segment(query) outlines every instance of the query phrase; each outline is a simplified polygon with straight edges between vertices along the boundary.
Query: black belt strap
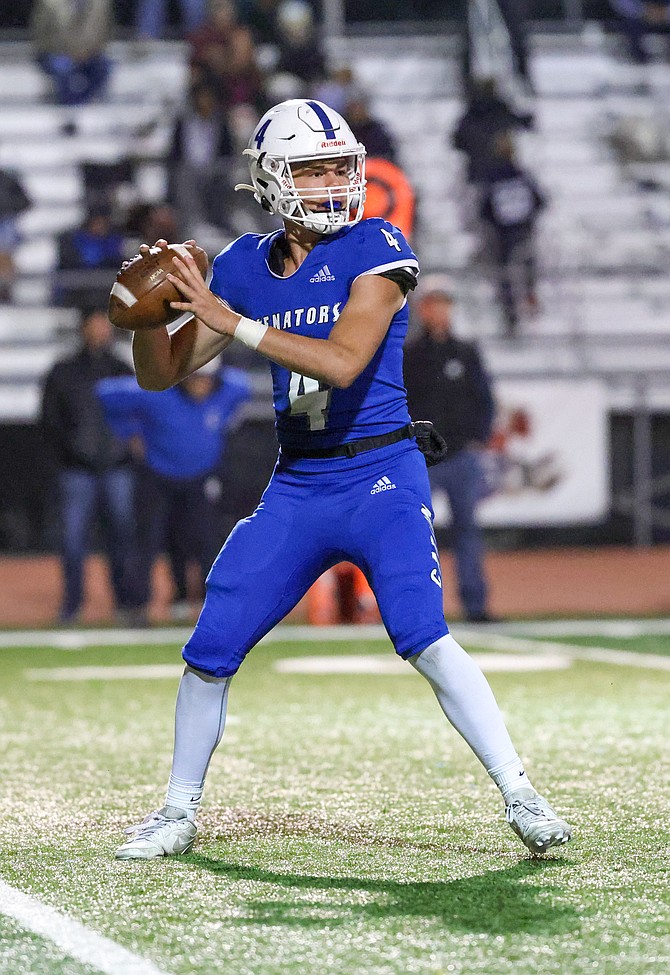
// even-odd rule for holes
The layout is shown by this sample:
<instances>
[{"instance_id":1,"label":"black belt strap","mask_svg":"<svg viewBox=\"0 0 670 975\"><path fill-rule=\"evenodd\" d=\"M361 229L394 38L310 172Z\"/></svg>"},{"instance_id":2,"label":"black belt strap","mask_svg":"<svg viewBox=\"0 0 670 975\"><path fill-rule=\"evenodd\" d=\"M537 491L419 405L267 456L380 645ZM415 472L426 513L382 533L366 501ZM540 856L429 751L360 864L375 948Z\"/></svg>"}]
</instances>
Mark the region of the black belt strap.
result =
<instances>
[{"instance_id":1,"label":"black belt strap","mask_svg":"<svg viewBox=\"0 0 670 975\"><path fill-rule=\"evenodd\" d=\"M403 427L383 435L364 438L346 443L332 448L308 448L294 451L289 448L281 447L281 454L288 457L296 457L308 459L323 459L343 456L352 458L358 454L392 444L405 439L411 439L415 434L414 424L410 423Z\"/></svg>"}]
</instances>

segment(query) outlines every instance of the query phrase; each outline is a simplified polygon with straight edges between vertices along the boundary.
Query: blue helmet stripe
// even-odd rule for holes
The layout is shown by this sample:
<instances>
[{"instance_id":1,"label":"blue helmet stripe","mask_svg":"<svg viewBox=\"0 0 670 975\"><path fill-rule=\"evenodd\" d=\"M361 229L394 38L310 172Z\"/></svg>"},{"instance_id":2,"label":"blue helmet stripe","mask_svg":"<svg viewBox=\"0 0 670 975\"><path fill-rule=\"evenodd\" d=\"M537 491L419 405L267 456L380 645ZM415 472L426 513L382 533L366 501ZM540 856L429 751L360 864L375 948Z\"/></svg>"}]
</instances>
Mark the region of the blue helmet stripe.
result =
<instances>
[{"instance_id":1,"label":"blue helmet stripe","mask_svg":"<svg viewBox=\"0 0 670 975\"><path fill-rule=\"evenodd\" d=\"M324 128L325 140L335 140L336 137L332 122L328 117L321 105L313 101L308 101L307 103L314 111L317 115Z\"/></svg>"}]
</instances>

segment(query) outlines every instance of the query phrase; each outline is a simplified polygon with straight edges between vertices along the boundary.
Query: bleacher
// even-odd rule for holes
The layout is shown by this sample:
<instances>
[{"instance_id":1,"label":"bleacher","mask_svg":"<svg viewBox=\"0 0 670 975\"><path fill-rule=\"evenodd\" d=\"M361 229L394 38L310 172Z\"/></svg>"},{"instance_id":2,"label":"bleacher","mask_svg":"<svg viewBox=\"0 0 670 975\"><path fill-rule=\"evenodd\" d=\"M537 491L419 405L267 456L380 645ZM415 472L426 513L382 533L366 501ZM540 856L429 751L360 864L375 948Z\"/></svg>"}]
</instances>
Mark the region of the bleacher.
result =
<instances>
[{"instance_id":1,"label":"bleacher","mask_svg":"<svg viewBox=\"0 0 670 975\"><path fill-rule=\"evenodd\" d=\"M447 138L462 109L455 60L443 38L366 37L331 43L330 55L334 62L352 61L360 83L372 94L373 110L398 137L401 161L418 191L418 227L415 245L425 270L450 270L460 294L460 331L480 338L493 374L601 374L612 379L612 403L634 402L637 374L648 373L651 401L666 404L665 383L652 378L670 372L670 278L667 273L670 246L670 183L668 163L652 162L626 167L619 163L608 138L620 117L653 116L670 89L670 69L654 64L641 84L635 70L623 64L602 38L564 36L535 38L533 67L538 93L533 105L538 128L521 139L521 156L535 172L551 200L538 232L540 313L522 322L519 340L504 340L491 272L479 259L479 236L463 217L464 163ZM0 165L17 169L34 204L20 219L22 241L16 258L20 275L14 289L14 305L0 307L0 419L30 422L36 416L40 382L46 370L71 342L78 315L72 310L48 308L57 233L78 223L84 215L81 162L116 162L131 155L137 162L134 192L143 199L160 200L165 189L164 153L174 113L183 97L186 74L184 45L175 41L146 44L116 43L110 47L115 69L106 102L73 110L48 103L46 80L31 60L29 47L22 43L0 44Z\"/></svg>"}]
</instances>

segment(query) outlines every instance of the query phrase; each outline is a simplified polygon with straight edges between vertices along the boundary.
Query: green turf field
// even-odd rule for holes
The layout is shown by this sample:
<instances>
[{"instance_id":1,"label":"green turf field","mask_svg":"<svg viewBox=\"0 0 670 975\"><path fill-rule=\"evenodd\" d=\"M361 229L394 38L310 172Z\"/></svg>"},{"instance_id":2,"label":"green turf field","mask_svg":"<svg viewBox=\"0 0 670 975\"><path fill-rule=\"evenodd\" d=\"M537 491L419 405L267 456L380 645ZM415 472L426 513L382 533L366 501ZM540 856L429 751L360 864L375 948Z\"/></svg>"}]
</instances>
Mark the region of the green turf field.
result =
<instances>
[{"instance_id":1,"label":"green turf field","mask_svg":"<svg viewBox=\"0 0 670 975\"><path fill-rule=\"evenodd\" d=\"M112 855L124 828L161 803L169 768L176 678L35 680L26 672L62 668L180 665L178 646L96 648L76 652L41 648L0 650L0 742L3 756L0 878L174 975L600 975L667 975L670 971L670 782L668 774L670 671L574 660L563 669L490 674L490 679L534 782L575 827L574 843L543 859L532 858L504 822L498 792L440 712L428 686L415 674L303 674L278 671L281 659L318 655L393 654L383 642L321 644L315 640L258 647L231 687L228 729L210 770L198 844L185 858L146 863L116 862ZM96 970L3 915L0 896L0 975L92 975ZM656 655L669 653L670 637L655 637L650 648ZM631 644L597 639L598 646Z\"/></svg>"}]
</instances>

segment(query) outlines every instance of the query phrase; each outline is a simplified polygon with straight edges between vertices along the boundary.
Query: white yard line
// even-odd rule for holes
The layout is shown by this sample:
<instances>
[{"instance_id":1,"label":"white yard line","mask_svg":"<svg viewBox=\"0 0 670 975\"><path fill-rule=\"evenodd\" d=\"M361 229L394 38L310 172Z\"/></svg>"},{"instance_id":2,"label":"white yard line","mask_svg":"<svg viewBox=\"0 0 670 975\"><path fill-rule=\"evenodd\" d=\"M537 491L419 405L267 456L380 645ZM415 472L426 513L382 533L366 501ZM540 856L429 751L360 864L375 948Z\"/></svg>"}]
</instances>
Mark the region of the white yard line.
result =
<instances>
[{"instance_id":1,"label":"white yard line","mask_svg":"<svg viewBox=\"0 0 670 975\"><path fill-rule=\"evenodd\" d=\"M85 926L0 880L0 914L14 919L24 929L45 938L59 947L64 954L107 975L168 975L150 962L85 927Z\"/></svg>"},{"instance_id":2,"label":"white yard line","mask_svg":"<svg viewBox=\"0 0 670 975\"><path fill-rule=\"evenodd\" d=\"M644 620L610 621L553 621L545 623L514 623L479 626L455 625L452 631L457 639L466 645L519 654L536 653L565 655L572 658L651 669L670 670L670 657L634 652L608 647L587 647L536 639L524 639L524 635L588 635L592 633L626 638L647 634L670 633L670 619ZM183 628L127 629L10 631L0 632L0 648L23 647L47 647L70 650L82 650L90 647L105 646L183 644L193 631ZM297 642L308 643L382 641L390 643L387 633L382 625L313 627L288 625L279 626L266 636L260 643ZM174 672L156 673L147 670L145 677L172 677ZM133 670L132 677L143 677L138 668ZM88 676L80 679L95 679Z\"/></svg>"},{"instance_id":3,"label":"white yard line","mask_svg":"<svg viewBox=\"0 0 670 975\"><path fill-rule=\"evenodd\" d=\"M25 679L38 682L79 681L141 680L168 679L178 680L184 672L184 666L171 664L141 665L114 666L95 666L52 668L35 668L24 670L23 675Z\"/></svg>"},{"instance_id":4,"label":"white yard line","mask_svg":"<svg viewBox=\"0 0 670 975\"><path fill-rule=\"evenodd\" d=\"M471 630L459 631L459 637L465 644L487 648L501 652L520 653L562 654L570 658L618 665L670 671L670 657L628 651L605 647L592 647L530 639L524 639L497 633Z\"/></svg>"},{"instance_id":5,"label":"white yard line","mask_svg":"<svg viewBox=\"0 0 670 975\"><path fill-rule=\"evenodd\" d=\"M384 656L376 654L311 656L289 658L283 658L274 662L273 669L280 673L314 675L364 675L411 676L416 672L407 662L395 655ZM528 671L562 669L568 668L571 664L571 658L565 653L559 655L539 654L485 654L473 653L472 657L484 671Z\"/></svg>"},{"instance_id":6,"label":"white yard line","mask_svg":"<svg viewBox=\"0 0 670 975\"><path fill-rule=\"evenodd\" d=\"M670 634L670 617L652 619L568 619L564 620L504 622L490 628L501 633L514 633L524 636L550 637L567 636L599 636L613 638L633 638L646 635L661 635Z\"/></svg>"},{"instance_id":7,"label":"white yard line","mask_svg":"<svg viewBox=\"0 0 670 975\"><path fill-rule=\"evenodd\" d=\"M69 650L80 650L98 646L185 644L192 632L192 628L167 628L115 629L7 631L0 632L0 648L25 647L46 647ZM265 637L260 643L291 642L322 642L389 639L385 629L382 625L357 626L333 626L323 627L280 625Z\"/></svg>"},{"instance_id":8,"label":"white yard line","mask_svg":"<svg viewBox=\"0 0 670 975\"><path fill-rule=\"evenodd\" d=\"M473 642L486 640L492 635L527 637L598 636L617 638L633 638L638 636L670 633L670 617L659 619L584 620L509 622L479 626L455 623L449 626L456 638ZM192 628L170 627L172 628L39 630L0 631L0 648L25 647L49 647L59 649L78 650L101 646L184 644L192 632ZM316 627L287 624L277 627L263 639L261 643L292 642L346 642L372 640L389 640L385 628L381 625L355 626L351 625Z\"/></svg>"}]
</instances>

